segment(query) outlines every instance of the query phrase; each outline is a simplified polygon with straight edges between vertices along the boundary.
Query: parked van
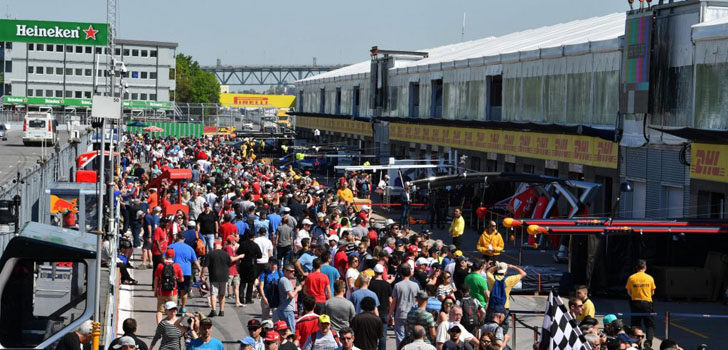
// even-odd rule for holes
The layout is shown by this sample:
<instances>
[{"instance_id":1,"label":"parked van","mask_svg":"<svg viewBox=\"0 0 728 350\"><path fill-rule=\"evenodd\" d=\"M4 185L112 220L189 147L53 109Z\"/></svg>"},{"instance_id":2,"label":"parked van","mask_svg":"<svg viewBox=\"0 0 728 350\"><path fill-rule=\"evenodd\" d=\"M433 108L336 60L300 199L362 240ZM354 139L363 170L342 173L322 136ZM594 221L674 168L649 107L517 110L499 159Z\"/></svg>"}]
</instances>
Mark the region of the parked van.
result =
<instances>
[{"instance_id":1,"label":"parked van","mask_svg":"<svg viewBox=\"0 0 728 350\"><path fill-rule=\"evenodd\" d=\"M52 114L45 112L29 112L24 116L23 135L23 141L24 145L27 145L35 143L43 143L46 145L55 145L58 137L57 128L57 120Z\"/></svg>"}]
</instances>

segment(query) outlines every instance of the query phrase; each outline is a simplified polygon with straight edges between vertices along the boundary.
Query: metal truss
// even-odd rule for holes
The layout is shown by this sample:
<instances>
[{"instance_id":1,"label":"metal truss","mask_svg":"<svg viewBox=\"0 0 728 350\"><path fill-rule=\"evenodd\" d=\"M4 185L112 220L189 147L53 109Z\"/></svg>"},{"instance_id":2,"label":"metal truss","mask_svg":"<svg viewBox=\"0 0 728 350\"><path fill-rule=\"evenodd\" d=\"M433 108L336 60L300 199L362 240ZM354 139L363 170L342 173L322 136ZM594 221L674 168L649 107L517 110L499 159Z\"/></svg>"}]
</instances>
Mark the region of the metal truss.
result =
<instances>
[{"instance_id":1,"label":"metal truss","mask_svg":"<svg viewBox=\"0 0 728 350\"><path fill-rule=\"evenodd\" d=\"M295 81L343 67L346 65L326 65L322 66L318 65L292 65L288 66L206 66L200 67L204 70L215 74L219 83L222 85L258 86L265 85L273 86L288 85L292 85Z\"/></svg>"}]
</instances>

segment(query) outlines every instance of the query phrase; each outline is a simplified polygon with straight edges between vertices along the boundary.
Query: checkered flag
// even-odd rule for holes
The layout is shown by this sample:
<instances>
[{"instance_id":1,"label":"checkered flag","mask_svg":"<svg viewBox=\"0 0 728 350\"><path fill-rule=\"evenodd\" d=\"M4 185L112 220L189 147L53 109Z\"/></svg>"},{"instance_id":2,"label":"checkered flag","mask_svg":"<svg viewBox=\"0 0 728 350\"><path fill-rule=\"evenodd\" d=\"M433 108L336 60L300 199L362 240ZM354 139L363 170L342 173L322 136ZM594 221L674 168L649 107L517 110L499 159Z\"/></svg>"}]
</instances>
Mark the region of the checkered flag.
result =
<instances>
[{"instance_id":1,"label":"checkered flag","mask_svg":"<svg viewBox=\"0 0 728 350\"><path fill-rule=\"evenodd\" d=\"M591 346L584 338L580 330L577 326L576 321L569 313L558 295L551 291L549 295L548 304L544 316L541 335L539 342L539 350L592 350Z\"/></svg>"}]
</instances>

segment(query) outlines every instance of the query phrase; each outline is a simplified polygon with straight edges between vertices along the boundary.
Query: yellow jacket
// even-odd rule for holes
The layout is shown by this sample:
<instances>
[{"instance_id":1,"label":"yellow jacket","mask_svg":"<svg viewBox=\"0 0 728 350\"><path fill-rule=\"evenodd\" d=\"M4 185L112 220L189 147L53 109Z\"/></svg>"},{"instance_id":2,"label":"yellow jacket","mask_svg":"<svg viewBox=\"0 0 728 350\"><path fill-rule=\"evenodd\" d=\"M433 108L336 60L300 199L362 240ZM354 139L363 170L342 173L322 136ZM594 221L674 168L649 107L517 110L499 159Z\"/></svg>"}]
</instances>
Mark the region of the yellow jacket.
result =
<instances>
[{"instance_id":1,"label":"yellow jacket","mask_svg":"<svg viewBox=\"0 0 728 350\"><path fill-rule=\"evenodd\" d=\"M462 235L463 234L465 225L464 220L462 216L459 217L454 219L453 218L449 231L451 237L458 237Z\"/></svg>"},{"instance_id":2,"label":"yellow jacket","mask_svg":"<svg viewBox=\"0 0 728 350\"><path fill-rule=\"evenodd\" d=\"M478 251L485 255L492 256L498 256L504 248L504 242L501 235L496 230L494 234L488 234L487 231L484 231L479 240L477 246ZM489 245L492 245L492 253L489 249Z\"/></svg>"}]
</instances>

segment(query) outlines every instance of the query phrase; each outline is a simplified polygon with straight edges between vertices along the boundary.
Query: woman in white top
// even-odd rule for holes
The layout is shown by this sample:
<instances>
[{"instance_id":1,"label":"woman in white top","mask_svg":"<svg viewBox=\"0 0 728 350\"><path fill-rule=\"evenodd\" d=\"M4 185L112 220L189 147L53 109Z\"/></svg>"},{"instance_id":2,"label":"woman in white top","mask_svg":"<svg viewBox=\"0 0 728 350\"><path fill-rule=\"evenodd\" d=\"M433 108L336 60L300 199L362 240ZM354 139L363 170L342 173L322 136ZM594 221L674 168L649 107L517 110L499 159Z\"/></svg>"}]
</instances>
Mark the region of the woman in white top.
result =
<instances>
[{"instance_id":1,"label":"woman in white top","mask_svg":"<svg viewBox=\"0 0 728 350\"><path fill-rule=\"evenodd\" d=\"M359 256L354 255L349 256L349 267L346 273L347 292L346 297L349 298L355 289L355 282L358 277L360 273L358 269L360 262Z\"/></svg>"}]
</instances>

